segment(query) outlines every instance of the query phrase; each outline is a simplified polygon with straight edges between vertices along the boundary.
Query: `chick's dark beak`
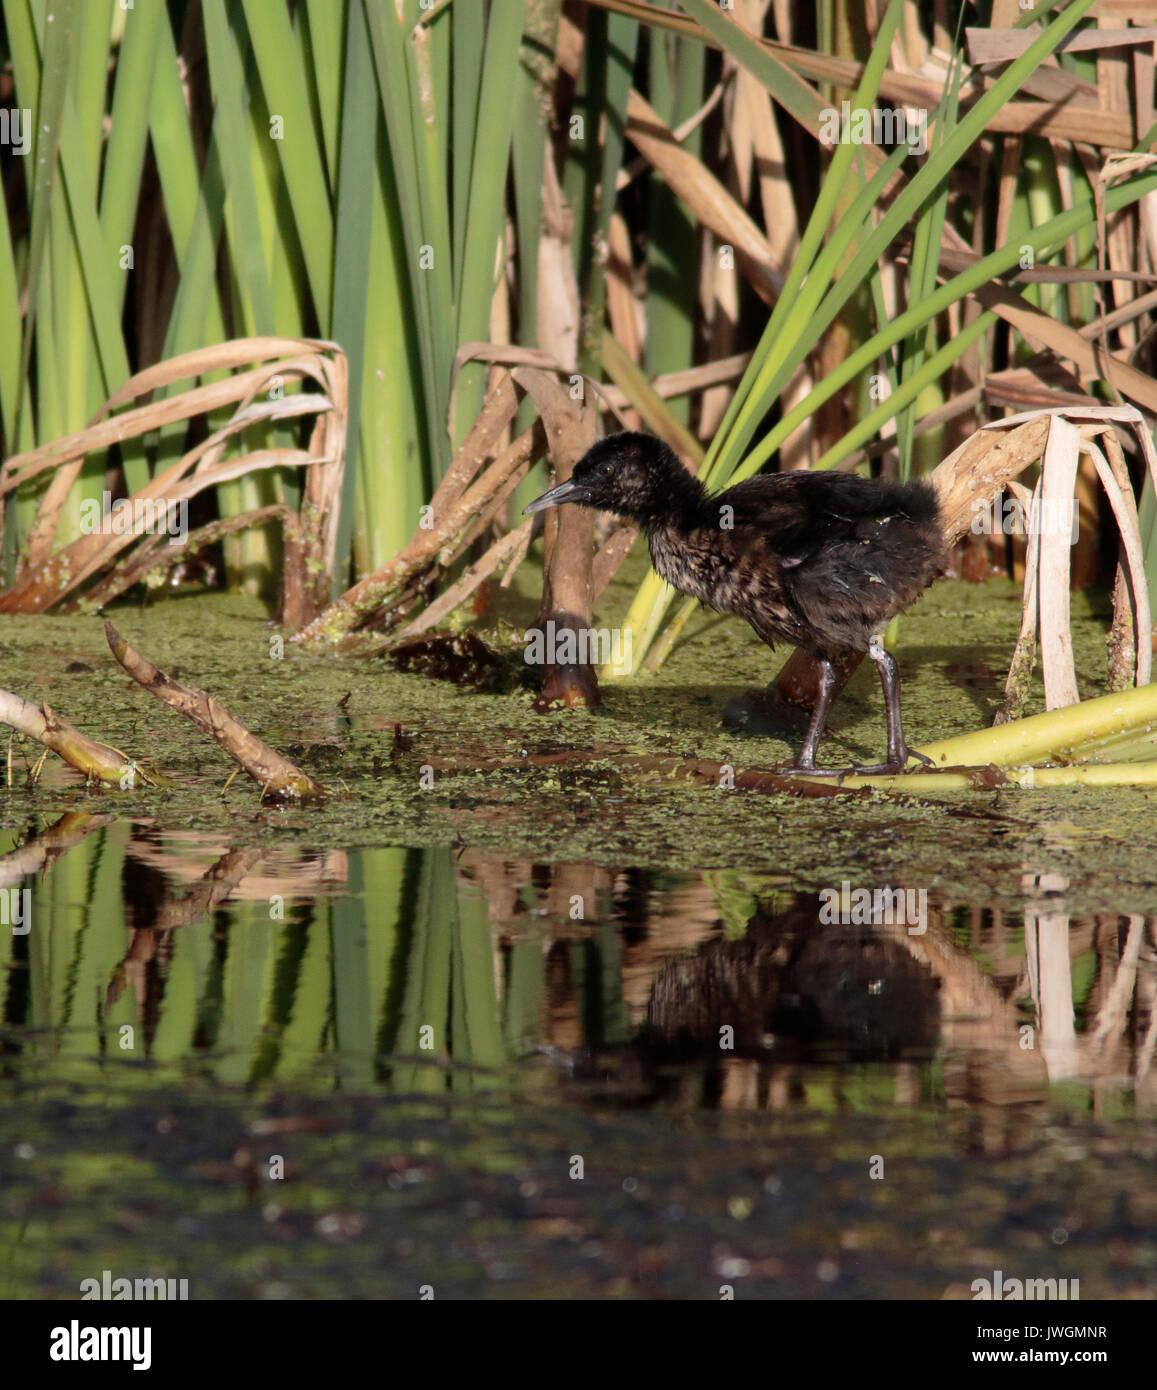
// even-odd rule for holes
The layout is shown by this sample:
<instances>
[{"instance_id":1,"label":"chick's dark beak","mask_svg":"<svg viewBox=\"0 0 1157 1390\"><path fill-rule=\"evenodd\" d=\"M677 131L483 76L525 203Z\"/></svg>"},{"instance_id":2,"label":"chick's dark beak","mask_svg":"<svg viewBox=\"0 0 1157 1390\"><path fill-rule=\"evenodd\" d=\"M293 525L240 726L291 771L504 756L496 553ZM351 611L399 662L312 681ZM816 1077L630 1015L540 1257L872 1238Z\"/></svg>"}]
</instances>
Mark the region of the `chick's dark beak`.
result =
<instances>
[{"instance_id":1,"label":"chick's dark beak","mask_svg":"<svg viewBox=\"0 0 1157 1390\"><path fill-rule=\"evenodd\" d=\"M589 489L572 481L566 481L547 491L527 505L522 514L527 515L569 502L582 503L590 500Z\"/></svg>"}]
</instances>

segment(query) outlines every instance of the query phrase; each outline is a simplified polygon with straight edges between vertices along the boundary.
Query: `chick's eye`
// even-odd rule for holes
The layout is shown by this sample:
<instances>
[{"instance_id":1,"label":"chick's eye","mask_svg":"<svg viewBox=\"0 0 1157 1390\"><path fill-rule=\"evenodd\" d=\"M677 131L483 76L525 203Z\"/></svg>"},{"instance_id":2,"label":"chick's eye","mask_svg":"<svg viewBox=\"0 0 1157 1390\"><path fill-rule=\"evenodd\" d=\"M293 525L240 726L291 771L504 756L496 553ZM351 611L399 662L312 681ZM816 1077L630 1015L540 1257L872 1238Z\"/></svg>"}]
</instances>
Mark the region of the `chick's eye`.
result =
<instances>
[{"instance_id":1,"label":"chick's eye","mask_svg":"<svg viewBox=\"0 0 1157 1390\"><path fill-rule=\"evenodd\" d=\"M612 462L607 461L600 464L600 474L605 477L611 477L614 472L614 466Z\"/></svg>"}]
</instances>

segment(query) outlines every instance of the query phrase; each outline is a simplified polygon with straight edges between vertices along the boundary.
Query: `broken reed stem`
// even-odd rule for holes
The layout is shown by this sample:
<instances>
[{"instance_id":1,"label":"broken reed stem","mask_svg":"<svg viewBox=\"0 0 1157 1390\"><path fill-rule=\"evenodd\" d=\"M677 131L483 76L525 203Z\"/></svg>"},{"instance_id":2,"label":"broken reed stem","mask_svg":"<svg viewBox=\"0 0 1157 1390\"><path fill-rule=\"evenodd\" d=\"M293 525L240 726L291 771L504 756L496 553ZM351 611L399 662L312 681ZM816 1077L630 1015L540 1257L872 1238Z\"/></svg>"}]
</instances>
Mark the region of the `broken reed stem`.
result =
<instances>
[{"instance_id":1,"label":"broken reed stem","mask_svg":"<svg viewBox=\"0 0 1157 1390\"><path fill-rule=\"evenodd\" d=\"M559 630L577 631L590 625L592 617L591 581L593 557L594 514L579 507L551 508L544 517L544 562L543 585L537 624L544 631L552 621ZM515 368L515 380L528 391L544 423L555 483L567 481L574 467L596 440L597 412L594 402L584 397L577 400L551 375L535 368ZM559 705L595 707L601 702L594 666L582 663L547 662L543 668L542 686L533 707L538 714Z\"/></svg>"},{"instance_id":2,"label":"broken reed stem","mask_svg":"<svg viewBox=\"0 0 1157 1390\"><path fill-rule=\"evenodd\" d=\"M83 596L63 605L61 611L69 614L85 607L98 609L110 603L155 569L172 567L196 555L206 547L229 535L273 521L280 521L289 531L297 525L297 516L285 504L275 503L249 512L211 522L190 533L178 550L166 549L167 553L157 553L156 547L164 537L156 536L113 570L101 584Z\"/></svg>"},{"instance_id":3,"label":"broken reed stem","mask_svg":"<svg viewBox=\"0 0 1157 1390\"><path fill-rule=\"evenodd\" d=\"M114 747L94 741L70 724L59 718L46 703L38 707L10 692L0 690L0 720L54 752L89 780L97 780L126 789L135 786L138 779L147 784L160 780L155 772L146 772L142 766Z\"/></svg>"},{"instance_id":4,"label":"broken reed stem","mask_svg":"<svg viewBox=\"0 0 1157 1390\"><path fill-rule=\"evenodd\" d=\"M262 800L271 803L295 803L318 800L326 796L326 790L292 763L251 733L208 693L175 681L134 650L119 634L110 622L105 622L105 635L114 656L129 675L152 694L194 722L214 739L262 788Z\"/></svg>"},{"instance_id":5,"label":"broken reed stem","mask_svg":"<svg viewBox=\"0 0 1157 1390\"><path fill-rule=\"evenodd\" d=\"M320 615L290 639L299 642L322 640L333 642L355 630L404 588L413 576L433 566L446 546L453 546L463 528L467 526L496 499L512 476L525 469L547 446L541 422L536 422L500 453L471 486L461 488L447 510L439 514L436 492L431 514L434 524L428 529L420 528L402 550L380 569L358 581ZM451 548L447 558L456 554Z\"/></svg>"},{"instance_id":6,"label":"broken reed stem","mask_svg":"<svg viewBox=\"0 0 1157 1390\"><path fill-rule=\"evenodd\" d=\"M1157 686L1149 685L1103 696L953 738L924 745L918 750L938 764L982 766L991 763L1003 766L1012 766L1062 754L1091 740L1104 738L1157 722Z\"/></svg>"},{"instance_id":7,"label":"broken reed stem","mask_svg":"<svg viewBox=\"0 0 1157 1390\"><path fill-rule=\"evenodd\" d=\"M525 556L535 521L532 516L495 542L476 563L468 567L458 580L446 590L398 634L403 638L416 636L435 626L447 615L464 602L503 562L510 561L507 576L513 575L515 561ZM504 576L503 585L508 581Z\"/></svg>"}]
</instances>

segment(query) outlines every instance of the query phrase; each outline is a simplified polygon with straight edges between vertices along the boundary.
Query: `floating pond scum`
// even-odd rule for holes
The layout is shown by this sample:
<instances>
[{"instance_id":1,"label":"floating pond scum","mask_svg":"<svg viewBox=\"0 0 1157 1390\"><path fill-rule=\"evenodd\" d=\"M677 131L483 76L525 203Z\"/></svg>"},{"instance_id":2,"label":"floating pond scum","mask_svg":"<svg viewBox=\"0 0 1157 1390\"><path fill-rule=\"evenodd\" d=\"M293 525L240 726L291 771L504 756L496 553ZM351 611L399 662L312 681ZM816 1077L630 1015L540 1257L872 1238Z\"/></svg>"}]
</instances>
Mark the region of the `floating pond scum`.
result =
<instances>
[{"instance_id":1,"label":"floating pond scum","mask_svg":"<svg viewBox=\"0 0 1157 1390\"><path fill-rule=\"evenodd\" d=\"M1137 1347L1107 1340L1114 1365L1149 1364L1157 1263L1157 692L1151 684L1157 568L1157 0L578 0L0 0L0 1298L26 1301L5 1331L7 1362L115 1358L121 1332L150 1333L137 1368L220 1371L222 1346L248 1346L266 1378L389 1348L389 1301L479 1300L575 1303L588 1300L787 1301L799 1361L862 1374L872 1347L913 1366L933 1334L934 1363L1105 1359L1097 1328L1136 1311ZM598 439L620 431L658 437L713 496L771 469L825 498L799 525L809 542L851 520L835 498L921 478L937 492L946 573L869 639L903 667L906 737L928 763L878 775L880 682L846 653L777 650L670 592L650 569L633 512L524 507L561 486ZM742 511L724 504L705 529L704 570L743 581L745 564L810 579L826 604L853 590L842 564L816 571L777 527L717 543ZM786 768L829 655L838 687L824 775ZM870 552L870 525L848 545L865 583L905 588ZM922 1302L889 1326L886 1299ZM909 542L897 569L925 574Z\"/></svg>"}]
</instances>

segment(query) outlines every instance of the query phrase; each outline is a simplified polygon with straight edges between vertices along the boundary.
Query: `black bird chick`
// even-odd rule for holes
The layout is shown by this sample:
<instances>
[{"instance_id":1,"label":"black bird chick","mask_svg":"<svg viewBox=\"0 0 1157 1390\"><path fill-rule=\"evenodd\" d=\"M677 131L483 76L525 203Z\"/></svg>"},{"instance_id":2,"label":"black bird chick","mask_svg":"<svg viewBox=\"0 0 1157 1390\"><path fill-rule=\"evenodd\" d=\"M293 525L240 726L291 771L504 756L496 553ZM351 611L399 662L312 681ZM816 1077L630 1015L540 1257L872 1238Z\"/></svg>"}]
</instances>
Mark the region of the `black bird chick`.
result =
<instances>
[{"instance_id":1,"label":"black bird chick","mask_svg":"<svg viewBox=\"0 0 1157 1390\"><path fill-rule=\"evenodd\" d=\"M889 483L844 473L796 471L754 477L712 496L658 437L627 431L599 441L576 465L570 479L541 495L524 509L525 514L570 502L634 519L646 533L653 566L672 586L719 612L743 617L770 647L782 640L808 650L819 663L819 694L794 769L811 772L847 771L816 768L815 759L837 680L831 657L841 646L869 654L879 669L887 714L887 762L864 772L901 772L914 754L908 747L902 727L898 668L881 639L890 620L909 605L941 571L945 549L936 492L925 482Z\"/></svg>"}]
</instances>

